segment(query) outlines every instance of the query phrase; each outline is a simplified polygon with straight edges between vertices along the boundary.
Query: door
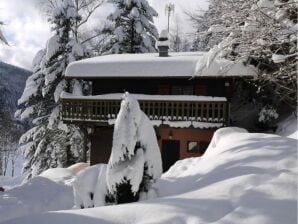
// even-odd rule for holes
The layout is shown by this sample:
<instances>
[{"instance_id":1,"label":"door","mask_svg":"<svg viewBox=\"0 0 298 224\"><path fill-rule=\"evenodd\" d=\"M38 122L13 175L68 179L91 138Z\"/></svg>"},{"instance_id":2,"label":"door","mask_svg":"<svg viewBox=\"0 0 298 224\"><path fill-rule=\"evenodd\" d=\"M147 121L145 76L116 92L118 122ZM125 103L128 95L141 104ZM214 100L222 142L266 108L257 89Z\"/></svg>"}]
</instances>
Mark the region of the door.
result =
<instances>
[{"instance_id":1,"label":"door","mask_svg":"<svg viewBox=\"0 0 298 224\"><path fill-rule=\"evenodd\" d=\"M167 171L178 159L179 161L180 149L180 141L178 140L163 140L162 143L162 158L163 172Z\"/></svg>"},{"instance_id":2,"label":"door","mask_svg":"<svg viewBox=\"0 0 298 224\"><path fill-rule=\"evenodd\" d=\"M107 164L109 160L111 152L112 146L113 132L113 128L111 127L97 127L99 128L95 128L94 132L91 138L91 144L90 161L91 165L102 163Z\"/></svg>"}]
</instances>

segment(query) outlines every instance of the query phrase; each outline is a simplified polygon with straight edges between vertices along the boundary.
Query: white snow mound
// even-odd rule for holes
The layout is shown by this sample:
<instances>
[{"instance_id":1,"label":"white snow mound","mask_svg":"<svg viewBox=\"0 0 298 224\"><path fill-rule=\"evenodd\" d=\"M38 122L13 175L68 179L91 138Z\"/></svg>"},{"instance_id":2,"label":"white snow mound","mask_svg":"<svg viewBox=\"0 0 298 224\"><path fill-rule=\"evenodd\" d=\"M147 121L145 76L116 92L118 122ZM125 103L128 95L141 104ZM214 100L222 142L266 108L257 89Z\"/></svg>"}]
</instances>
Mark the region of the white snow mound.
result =
<instances>
[{"instance_id":1,"label":"white snow mound","mask_svg":"<svg viewBox=\"0 0 298 224\"><path fill-rule=\"evenodd\" d=\"M279 123L276 132L279 135L284 136L295 139L298 139L298 128L297 117L293 114Z\"/></svg>"},{"instance_id":2,"label":"white snow mound","mask_svg":"<svg viewBox=\"0 0 298 224\"><path fill-rule=\"evenodd\" d=\"M106 181L106 164L99 164L86 168L80 171L77 175L75 180L73 184L74 200L75 205L73 206L76 208L91 208L95 206L101 206L105 204L105 196L107 192Z\"/></svg>"},{"instance_id":3,"label":"white snow mound","mask_svg":"<svg viewBox=\"0 0 298 224\"><path fill-rule=\"evenodd\" d=\"M0 191L0 223L18 217L29 215L36 213L40 213L45 211L49 211L65 209L69 209L73 207L73 202L72 187L59 183L53 181L44 177L38 176L33 178L26 183L22 185L9 190L2 193ZM23 223L19 221L18 223Z\"/></svg>"},{"instance_id":4,"label":"white snow mound","mask_svg":"<svg viewBox=\"0 0 298 224\"><path fill-rule=\"evenodd\" d=\"M44 213L12 220L6 223L13 224L20 223L24 224L41 223L65 224L63 223L79 224L83 223L88 224L121 224L132 223L143 224L174 223L199 224L203 223L230 224L290 224L297 223L297 140L285 137L274 135L255 133L247 133L243 129L226 128L217 130L215 144L210 145L205 155L200 158L191 158L179 161L166 173L160 178L154 186L158 194L158 198L136 203L79 210L68 210Z\"/></svg>"},{"instance_id":5,"label":"white snow mound","mask_svg":"<svg viewBox=\"0 0 298 224\"><path fill-rule=\"evenodd\" d=\"M70 181L72 178L73 180L73 175L71 171L65 168L51 168L53 169L49 169L41 173L39 176L47 178L55 182L59 182L64 183Z\"/></svg>"}]
</instances>

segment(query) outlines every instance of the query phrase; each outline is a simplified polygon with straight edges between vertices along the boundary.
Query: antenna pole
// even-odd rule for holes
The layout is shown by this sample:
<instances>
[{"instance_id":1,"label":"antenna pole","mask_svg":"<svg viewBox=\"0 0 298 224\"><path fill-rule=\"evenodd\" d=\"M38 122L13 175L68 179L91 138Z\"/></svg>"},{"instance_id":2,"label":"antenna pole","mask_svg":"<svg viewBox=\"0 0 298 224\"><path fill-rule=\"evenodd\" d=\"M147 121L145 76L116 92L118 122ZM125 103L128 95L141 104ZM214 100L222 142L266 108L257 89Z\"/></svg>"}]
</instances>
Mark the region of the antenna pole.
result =
<instances>
[{"instance_id":1,"label":"antenna pole","mask_svg":"<svg viewBox=\"0 0 298 224\"><path fill-rule=\"evenodd\" d=\"M168 3L167 5L166 3L165 10L166 14L168 17L168 34L170 30L170 18L173 13L174 15L175 5L172 3Z\"/></svg>"}]
</instances>

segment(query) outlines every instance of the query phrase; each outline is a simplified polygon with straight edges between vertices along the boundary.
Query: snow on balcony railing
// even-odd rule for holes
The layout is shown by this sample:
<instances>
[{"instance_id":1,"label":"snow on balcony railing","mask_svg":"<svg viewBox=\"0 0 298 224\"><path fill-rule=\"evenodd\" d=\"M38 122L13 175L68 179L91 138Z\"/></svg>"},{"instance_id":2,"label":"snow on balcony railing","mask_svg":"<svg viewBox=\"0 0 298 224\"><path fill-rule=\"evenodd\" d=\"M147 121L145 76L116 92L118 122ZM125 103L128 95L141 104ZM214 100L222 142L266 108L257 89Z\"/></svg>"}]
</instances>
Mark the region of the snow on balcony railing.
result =
<instances>
[{"instance_id":1,"label":"snow on balcony railing","mask_svg":"<svg viewBox=\"0 0 298 224\"><path fill-rule=\"evenodd\" d=\"M196 96L166 95L153 95L131 94L133 96L138 100L141 108L148 117L153 121L159 121L163 124L171 122L178 122L187 121L195 124L197 122L220 123L225 125L228 121L228 106L226 98L222 97ZM64 122L76 123L85 122L108 122L111 120L115 119L119 111L122 94L109 94L94 96L74 96L64 93L61 95L62 103L62 118Z\"/></svg>"}]
</instances>

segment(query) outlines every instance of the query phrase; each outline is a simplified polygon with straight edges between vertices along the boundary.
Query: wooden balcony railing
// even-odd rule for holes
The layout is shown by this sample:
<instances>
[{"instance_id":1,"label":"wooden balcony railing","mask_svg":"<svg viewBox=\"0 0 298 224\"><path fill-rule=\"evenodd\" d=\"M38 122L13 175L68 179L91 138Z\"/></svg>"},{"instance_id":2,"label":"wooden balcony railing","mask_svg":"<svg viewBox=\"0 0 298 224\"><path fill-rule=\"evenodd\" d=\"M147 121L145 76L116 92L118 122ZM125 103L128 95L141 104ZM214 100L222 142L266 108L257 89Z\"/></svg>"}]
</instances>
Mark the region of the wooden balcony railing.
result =
<instances>
[{"instance_id":1,"label":"wooden balcony railing","mask_svg":"<svg viewBox=\"0 0 298 224\"><path fill-rule=\"evenodd\" d=\"M228 104L226 100L213 101L197 101L191 100L187 101L163 99L138 99L141 108L144 112L151 120L170 121L195 121L200 122L221 123L225 126L229 119L229 115ZM106 122L117 117L120 107L121 99L98 99L85 97L75 98L62 97L62 118L65 123L76 123L85 122L83 123Z\"/></svg>"}]
</instances>

